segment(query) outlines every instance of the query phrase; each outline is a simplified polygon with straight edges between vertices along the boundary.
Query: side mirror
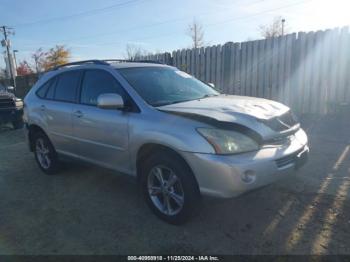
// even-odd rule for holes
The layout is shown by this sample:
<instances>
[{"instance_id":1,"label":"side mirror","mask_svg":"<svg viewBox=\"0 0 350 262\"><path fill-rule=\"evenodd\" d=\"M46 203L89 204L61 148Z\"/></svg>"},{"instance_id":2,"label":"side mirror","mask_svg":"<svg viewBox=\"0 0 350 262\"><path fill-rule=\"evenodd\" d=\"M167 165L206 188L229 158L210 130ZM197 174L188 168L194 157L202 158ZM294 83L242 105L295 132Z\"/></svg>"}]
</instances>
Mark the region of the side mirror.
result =
<instances>
[{"instance_id":1,"label":"side mirror","mask_svg":"<svg viewBox=\"0 0 350 262\"><path fill-rule=\"evenodd\" d=\"M213 83L208 83L208 85L214 88L215 88L215 84Z\"/></svg>"},{"instance_id":2,"label":"side mirror","mask_svg":"<svg viewBox=\"0 0 350 262\"><path fill-rule=\"evenodd\" d=\"M12 86L8 86L7 89L7 91L14 92L14 87Z\"/></svg>"},{"instance_id":3,"label":"side mirror","mask_svg":"<svg viewBox=\"0 0 350 262\"><path fill-rule=\"evenodd\" d=\"M102 109L120 109L124 108L124 103L123 99L120 95L111 93L105 93L107 94L102 94L98 96L97 101L97 106Z\"/></svg>"}]
</instances>

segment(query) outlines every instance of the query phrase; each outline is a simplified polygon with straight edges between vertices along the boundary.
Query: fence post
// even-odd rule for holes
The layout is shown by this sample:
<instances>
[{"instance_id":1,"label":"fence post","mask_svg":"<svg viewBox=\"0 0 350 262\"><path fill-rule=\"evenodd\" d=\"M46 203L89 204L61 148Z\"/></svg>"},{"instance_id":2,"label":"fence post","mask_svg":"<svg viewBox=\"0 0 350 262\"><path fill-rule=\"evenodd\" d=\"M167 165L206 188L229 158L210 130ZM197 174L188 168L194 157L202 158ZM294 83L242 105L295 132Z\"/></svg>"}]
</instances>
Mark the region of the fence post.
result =
<instances>
[{"instance_id":1,"label":"fence post","mask_svg":"<svg viewBox=\"0 0 350 262\"><path fill-rule=\"evenodd\" d=\"M247 43L249 42L243 42L241 46L241 54L240 73L240 81L241 79L240 94L243 95L247 95L246 87L246 83L247 65Z\"/></svg>"},{"instance_id":2,"label":"fence post","mask_svg":"<svg viewBox=\"0 0 350 262\"><path fill-rule=\"evenodd\" d=\"M233 69L234 62L233 47L233 43L231 42L227 42L229 43L224 44L222 48L223 58L222 65L223 63L222 77L223 81L223 89L225 93L232 94L233 88L233 76L234 78Z\"/></svg>"},{"instance_id":3,"label":"fence post","mask_svg":"<svg viewBox=\"0 0 350 262\"><path fill-rule=\"evenodd\" d=\"M210 78L211 62L211 49L210 47L206 47L205 50L205 82L209 83L211 81Z\"/></svg>"},{"instance_id":4,"label":"fence post","mask_svg":"<svg viewBox=\"0 0 350 262\"><path fill-rule=\"evenodd\" d=\"M234 76L233 85L233 94L241 94L241 53L241 44L239 43L235 43L234 46L233 54L234 56L234 67L233 72Z\"/></svg>"}]
</instances>

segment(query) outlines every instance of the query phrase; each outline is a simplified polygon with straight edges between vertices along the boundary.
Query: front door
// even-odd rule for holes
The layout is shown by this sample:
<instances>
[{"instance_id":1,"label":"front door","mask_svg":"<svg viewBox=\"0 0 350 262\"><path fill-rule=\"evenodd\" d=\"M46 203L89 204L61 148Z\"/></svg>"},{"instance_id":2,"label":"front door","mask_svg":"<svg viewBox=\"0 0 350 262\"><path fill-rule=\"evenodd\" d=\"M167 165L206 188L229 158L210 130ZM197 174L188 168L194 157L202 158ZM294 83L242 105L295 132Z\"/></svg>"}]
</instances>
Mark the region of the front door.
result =
<instances>
[{"instance_id":1,"label":"front door","mask_svg":"<svg viewBox=\"0 0 350 262\"><path fill-rule=\"evenodd\" d=\"M80 158L107 167L123 171L127 171L129 166L128 151L128 125L129 113L121 110L111 109L102 109L97 107L97 99L100 94L111 93L116 93L124 97L123 89L119 83L109 72L102 70L88 70L84 72L80 95L80 103L75 105L73 112L73 134L78 146Z\"/></svg>"}]
</instances>

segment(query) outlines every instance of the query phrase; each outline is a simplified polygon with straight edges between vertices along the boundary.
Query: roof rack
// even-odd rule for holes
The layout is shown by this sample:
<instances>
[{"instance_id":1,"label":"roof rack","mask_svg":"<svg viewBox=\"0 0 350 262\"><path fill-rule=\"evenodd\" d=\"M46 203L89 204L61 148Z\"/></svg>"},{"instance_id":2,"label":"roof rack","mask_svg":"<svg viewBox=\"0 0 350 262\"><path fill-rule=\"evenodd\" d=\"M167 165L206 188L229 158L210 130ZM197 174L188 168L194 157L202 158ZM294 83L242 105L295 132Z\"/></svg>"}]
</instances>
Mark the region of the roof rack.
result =
<instances>
[{"instance_id":1,"label":"roof rack","mask_svg":"<svg viewBox=\"0 0 350 262\"><path fill-rule=\"evenodd\" d=\"M108 62L122 62L139 63L151 63L162 64L162 62L154 60L136 60L120 59L105 59L101 61Z\"/></svg>"},{"instance_id":2,"label":"roof rack","mask_svg":"<svg viewBox=\"0 0 350 262\"><path fill-rule=\"evenodd\" d=\"M160 61L154 60L135 60L130 62L146 63L150 63L161 64L165 64Z\"/></svg>"},{"instance_id":3,"label":"roof rack","mask_svg":"<svg viewBox=\"0 0 350 262\"><path fill-rule=\"evenodd\" d=\"M102 60L82 60L84 61L79 61L63 64L55 67L51 70L56 70L63 67L70 66L86 64L90 64L105 65L109 65L108 63Z\"/></svg>"},{"instance_id":4,"label":"roof rack","mask_svg":"<svg viewBox=\"0 0 350 262\"><path fill-rule=\"evenodd\" d=\"M131 62L131 60L123 59L104 59L101 61L108 62L106 63L111 62L121 62L119 63L124 62Z\"/></svg>"},{"instance_id":5,"label":"roof rack","mask_svg":"<svg viewBox=\"0 0 350 262\"><path fill-rule=\"evenodd\" d=\"M53 68L52 71L57 70L63 67L70 66L80 65L87 64L106 65L111 65L107 62L117 62L122 63L126 62L135 63L150 63L163 64L159 61L151 60L136 60L118 59L108 59L100 60L94 59L96 60L87 60L72 62L60 65Z\"/></svg>"}]
</instances>

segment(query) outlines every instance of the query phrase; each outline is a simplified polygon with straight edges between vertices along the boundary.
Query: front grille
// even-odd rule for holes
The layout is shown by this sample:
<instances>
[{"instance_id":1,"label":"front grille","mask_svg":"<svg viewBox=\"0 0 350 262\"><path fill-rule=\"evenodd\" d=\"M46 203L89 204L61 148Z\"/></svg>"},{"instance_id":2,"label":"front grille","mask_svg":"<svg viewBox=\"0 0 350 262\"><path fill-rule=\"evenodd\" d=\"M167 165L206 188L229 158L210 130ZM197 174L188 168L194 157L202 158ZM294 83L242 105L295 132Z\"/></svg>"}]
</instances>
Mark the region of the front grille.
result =
<instances>
[{"instance_id":1,"label":"front grille","mask_svg":"<svg viewBox=\"0 0 350 262\"><path fill-rule=\"evenodd\" d=\"M0 99L0 109L4 109L11 108L15 107L15 103L13 99L7 98L3 99Z\"/></svg>"},{"instance_id":2,"label":"front grille","mask_svg":"<svg viewBox=\"0 0 350 262\"><path fill-rule=\"evenodd\" d=\"M289 111L284 114L280 116L272 118L267 120L263 120L264 124L271 128L273 130L279 132L287 130L299 123L296 121L296 118L291 111Z\"/></svg>"},{"instance_id":3,"label":"front grille","mask_svg":"<svg viewBox=\"0 0 350 262\"><path fill-rule=\"evenodd\" d=\"M282 168L287 165L292 164L296 162L297 155L303 150L300 150L290 155L280 158L276 160L275 161L278 168Z\"/></svg>"}]
</instances>

